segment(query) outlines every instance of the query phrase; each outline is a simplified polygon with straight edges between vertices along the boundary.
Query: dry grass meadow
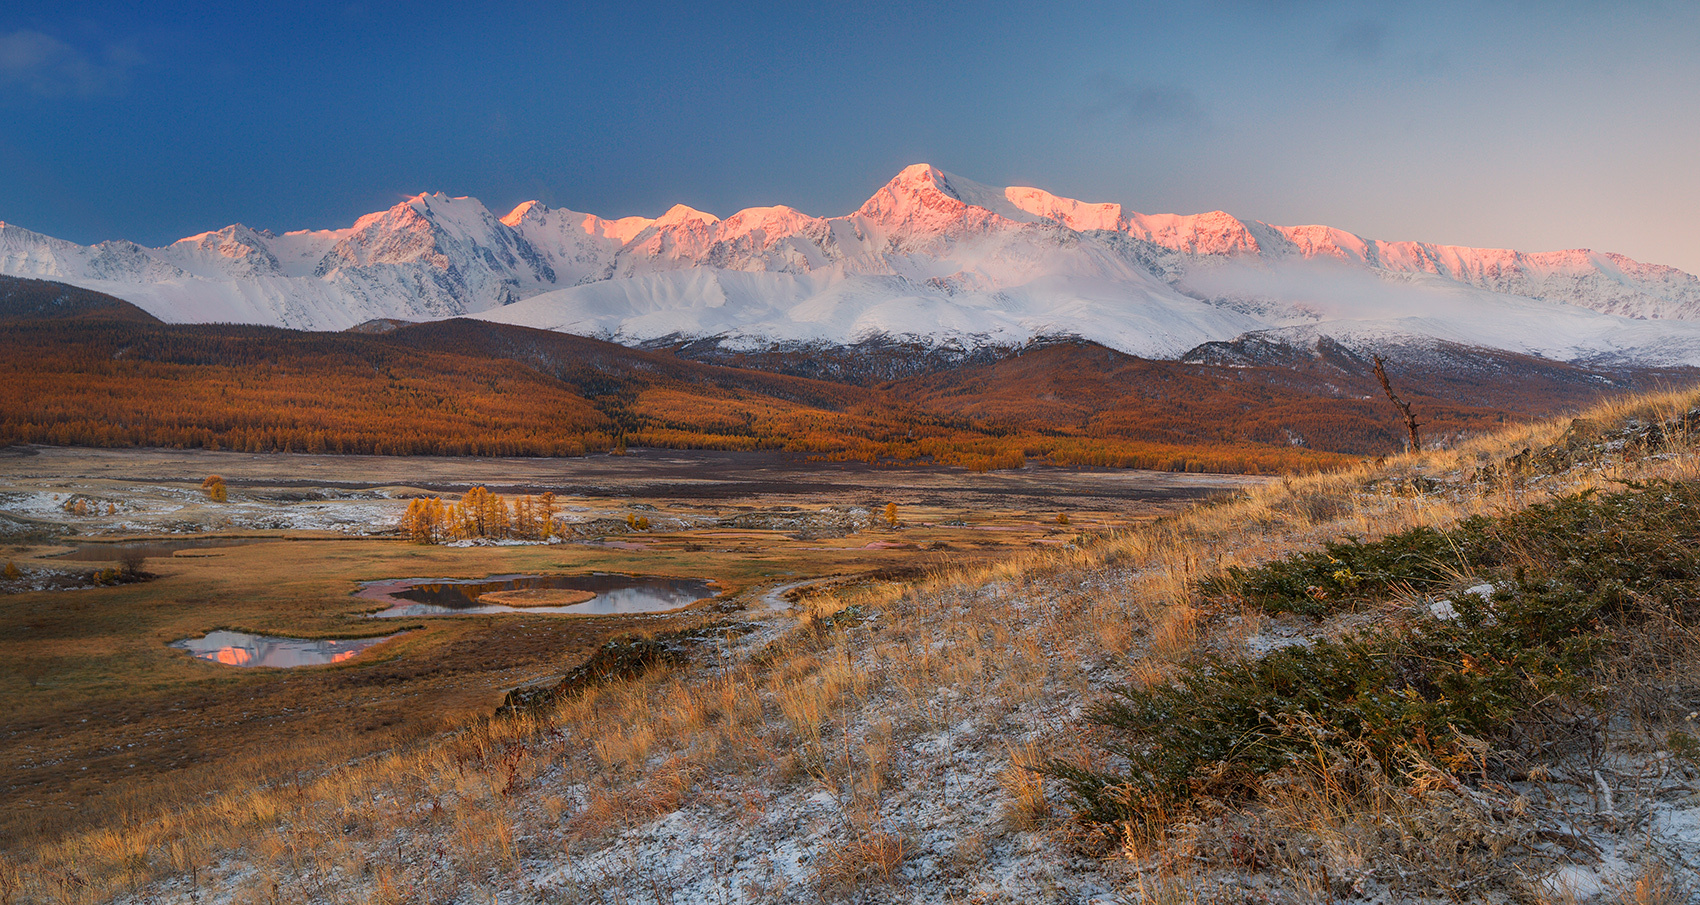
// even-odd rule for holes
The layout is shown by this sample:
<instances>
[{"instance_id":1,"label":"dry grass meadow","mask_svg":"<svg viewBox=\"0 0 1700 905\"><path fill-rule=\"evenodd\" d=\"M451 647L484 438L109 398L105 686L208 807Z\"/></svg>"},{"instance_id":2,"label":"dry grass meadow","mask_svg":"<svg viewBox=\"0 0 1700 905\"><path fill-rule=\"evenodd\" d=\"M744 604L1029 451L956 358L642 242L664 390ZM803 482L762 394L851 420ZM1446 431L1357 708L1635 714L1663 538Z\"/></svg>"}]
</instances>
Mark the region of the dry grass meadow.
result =
<instances>
[{"instance_id":1,"label":"dry grass meadow","mask_svg":"<svg viewBox=\"0 0 1700 905\"><path fill-rule=\"evenodd\" d=\"M1448 449L1276 482L1125 530L1071 534L1071 542L979 563L934 557L922 579L825 585L782 615L695 615L701 634L678 663L590 687L519 715L493 717L428 696L390 700L368 685L337 698L326 689L362 671L346 665L301 678L294 704L318 715L317 696L346 710L325 733L292 735L289 750L252 754L287 761L286 780L254 784L251 765L223 761L194 777L205 793L105 808L95 825L32 840L9 837L0 871L0 902L261 902L1128 901L1688 901L1684 814L1661 811L1689 780L1663 710L1595 734L1592 751L1553 748L1552 762L1503 784L1461 782L1454 767L1342 781L1355 768L1324 761L1266 783L1249 803L1208 800L1111 826L1082 823L1047 762L1107 768L1103 732L1088 713L1113 686L1170 683L1211 653L1237 654L1407 616L1426 603L1410 596L1322 621L1226 604L1200 593L1200 580L1346 537L1368 538L1522 511L1538 502L1650 480L1700 480L1700 457L1687 436L1671 436L1654 453L1607 449L1591 463L1540 473L1505 466L1508 459L1561 442L1569 419L1527 425ZM1692 391L1614 401L1584 416L1603 426L1670 423L1697 403ZM437 718L355 756L344 743L354 713L431 707ZM1693 628L1674 626L1669 675L1623 677L1627 689L1665 682L1672 697L1689 693ZM187 617L172 611L118 627L102 643L119 652L132 634L153 645L184 630ZM469 622L396 641L451 653L482 628ZM137 682L136 707L158 706L148 687L183 697L197 681L148 675ZM618 624L597 638L545 638L565 653L632 629ZM316 562L314 574L346 577L359 570ZM299 635L307 613L278 614Z\"/></svg>"}]
</instances>

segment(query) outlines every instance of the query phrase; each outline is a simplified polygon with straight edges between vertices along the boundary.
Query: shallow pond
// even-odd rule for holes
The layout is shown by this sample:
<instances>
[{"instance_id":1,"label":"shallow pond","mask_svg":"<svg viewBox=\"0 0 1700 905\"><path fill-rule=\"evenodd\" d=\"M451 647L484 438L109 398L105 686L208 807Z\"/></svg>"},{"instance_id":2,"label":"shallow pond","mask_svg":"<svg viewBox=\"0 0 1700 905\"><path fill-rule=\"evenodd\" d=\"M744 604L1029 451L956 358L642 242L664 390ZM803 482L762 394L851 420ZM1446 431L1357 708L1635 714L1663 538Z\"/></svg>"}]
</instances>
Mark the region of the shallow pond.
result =
<instances>
[{"instance_id":1,"label":"shallow pond","mask_svg":"<svg viewBox=\"0 0 1700 905\"><path fill-rule=\"evenodd\" d=\"M427 579L401 579L366 583L355 597L393 604L388 609L372 614L381 618L504 613L549 613L583 615L606 615L662 612L681 608L699 600L718 595L712 582L701 580L597 573L575 576L502 575L470 580ZM498 594L511 600L517 591L537 593L546 592L582 592L589 597L566 605L516 606L482 600L485 595Z\"/></svg>"},{"instance_id":2,"label":"shallow pond","mask_svg":"<svg viewBox=\"0 0 1700 905\"><path fill-rule=\"evenodd\" d=\"M397 635L355 639L303 639L257 635L247 633L221 630L208 633L205 637L188 639L171 643L171 647L185 650L195 657L233 666L248 667L295 667L321 665L340 662Z\"/></svg>"},{"instance_id":3,"label":"shallow pond","mask_svg":"<svg viewBox=\"0 0 1700 905\"><path fill-rule=\"evenodd\" d=\"M118 562L127 554L136 553L148 558L169 558L180 550L237 546L271 540L276 538L213 538L150 540L109 543L88 543L78 544L69 552L56 555L56 559L84 561Z\"/></svg>"}]
</instances>

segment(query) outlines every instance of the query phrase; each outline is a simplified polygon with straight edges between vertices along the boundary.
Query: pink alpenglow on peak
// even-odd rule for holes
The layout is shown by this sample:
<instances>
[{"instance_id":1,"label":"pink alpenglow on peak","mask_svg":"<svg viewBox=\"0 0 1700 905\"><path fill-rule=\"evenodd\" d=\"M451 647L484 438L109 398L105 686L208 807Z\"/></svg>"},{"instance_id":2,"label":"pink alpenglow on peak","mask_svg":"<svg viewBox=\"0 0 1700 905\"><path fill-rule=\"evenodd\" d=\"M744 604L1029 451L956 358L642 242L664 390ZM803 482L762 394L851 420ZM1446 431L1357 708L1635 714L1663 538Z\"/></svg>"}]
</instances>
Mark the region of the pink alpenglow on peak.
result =
<instances>
[{"instance_id":1,"label":"pink alpenglow on peak","mask_svg":"<svg viewBox=\"0 0 1700 905\"><path fill-rule=\"evenodd\" d=\"M1221 210L1191 215L1129 213L1126 231L1130 235L1175 252L1190 255L1258 255L1263 249L1246 223Z\"/></svg>"},{"instance_id":2,"label":"pink alpenglow on peak","mask_svg":"<svg viewBox=\"0 0 1700 905\"><path fill-rule=\"evenodd\" d=\"M543 215L547 213L549 209L539 201L535 200L522 202L501 218L502 223L511 227L515 227L529 214Z\"/></svg>"},{"instance_id":3,"label":"pink alpenglow on peak","mask_svg":"<svg viewBox=\"0 0 1700 905\"><path fill-rule=\"evenodd\" d=\"M605 238L616 240L623 244L628 242L639 233L654 224L654 220L638 216L625 217L614 220L607 220L591 215L585 215L586 230L590 234Z\"/></svg>"},{"instance_id":4,"label":"pink alpenglow on peak","mask_svg":"<svg viewBox=\"0 0 1700 905\"><path fill-rule=\"evenodd\" d=\"M868 199L852 217L904 236L933 235L961 232L984 232L1039 219L1010 203L1003 191L948 174L927 164L917 164L906 168Z\"/></svg>"},{"instance_id":5,"label":"pink alpenglow on peak","mask_svg":"<svg viewBox=\"0 0 1700 905\"><path fill-rule=\"evenodd\" d=\"M0 224L0 273L65 281L125 298L170 322L230 321L332 331L377 318L424 320L468 316L636 342L691 336L753 347L776 343L847 343L878 334L953 345L1019 344L1041 336L1077 336L1145 357L1180 357L1202 343L1294 330L1368 344L1394 337L1438 339L1569 360L1700 365L1700 279L1676 269L1582 249L1538 253L1373 240L1328 225L1277 226L1224 213L1143 214L1115 202L1084 202L1028 186L992 187L919 163L902 169L850 214L822 218L781 205L743 209L723 219L682 204L652 217L607 218L528 201L497 218L476 198L422 192L341 229L275 233L234 225L153 250L122 240L83 246Z\"/></svg>"},{"instance_id":6,"label":"pink alpenglow on peak","mask_svg":"<svg viewBox=\"0 0 1700 905\"><path fill-rule=\"evenodd\" d=\"M711 214L700 211L683 204L676 204L653 223L656 228L665 228L690 224L698 224L710 225L720 222L719 218Z\"/></svg>"},{"instance_id":7,"label":"pink alpenglow on peak","mask_svg":"<svg viewBox=\"0 0 1700 905\"><path fill-rule=\"evenodd\" d=\"M1304 225L1300 226L1277 226L1271 227L1294 245L1305 258L1328 257L1357 264L1373 264L1378 256L1364 239L1346 231L1323 225Z\"/></svg>"},{"instance_id":8,"label":"pink alpenglow on peak","mask_svg":"<svg viewBox=\"0 0 1700 905\"><path fill-rule=\"evenodd\" d=\"M639 215L611 220L562 208L552 209L538 201L522 202L500 220L511 229L524 231L529 228L554 229L612 241L623 245L656 221Z\"/></svg>"},{"instance_id":9,"label":"pink alpenglow on peak","mask_svg":"<svg viewBox=\"0 0 1700 905\"><path fill-rule=\"evenodd\" d=\"M1079 231L1094 230L1125 231L1127 222L1123 219L1121 205L1113 203L1088 203L1058 196L1037 188L1011 186L1004 191L1007 200L1021 210Z\"/></svg>"},{"instance_id":10,"label":"pink alpenglow on peak","mask_svg":"<svg viewBox=\"0 0 1700 905\"><path fill-rule=\"evenodd\" d=\"M826 222L820 218L806 214L786 206L781 206L746 208L722 221L721 236L728 238L740 236L759 231L770 236L800 233Z\"/></svg>"}]
</instances>

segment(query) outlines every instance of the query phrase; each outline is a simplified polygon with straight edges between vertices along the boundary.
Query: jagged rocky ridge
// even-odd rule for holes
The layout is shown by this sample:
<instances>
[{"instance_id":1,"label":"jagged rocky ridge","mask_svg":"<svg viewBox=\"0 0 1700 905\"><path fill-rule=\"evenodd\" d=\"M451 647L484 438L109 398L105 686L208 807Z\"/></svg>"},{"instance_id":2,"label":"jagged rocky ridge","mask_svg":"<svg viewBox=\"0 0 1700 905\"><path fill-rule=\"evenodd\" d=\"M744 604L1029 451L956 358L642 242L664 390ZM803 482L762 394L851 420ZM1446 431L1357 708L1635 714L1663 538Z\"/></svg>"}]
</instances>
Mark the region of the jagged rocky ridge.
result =
<instances>
[{"instance_id":1,"label":"jagged rocky ridge","mask_svg":"<svg viewBox=\"0 0 1700 905\"><path fill-rule=\"evenodd\" d=\"M833 349L872 341L882 350L926 349L966 358L1055 336L1079 337L1144 357L1177 359L1209 344L1246 339L1310 349L1321 336L1353 349L1459 344L1592 365L1700 365L1700 279L1676 269L1585 250L1536 253L1370 240L1328 226L1277 226L1216 213L1151 215L1059 197L1035 188L990 188L922 164L906 168L852 214L822 219L785 207L751 208L723 220L679 204L658 218L607 219L528 202L499 218L474 199L421 194L342 229L275 234L234 225L152 250L123 240L80 246L0 223L0 273L56 280L120 296L166 321L260 323L304 329L343 329L377 319L421 320L471 316L725 358ZM895 358L871 371L905 367Z\"/></svg>"}]
</instances>

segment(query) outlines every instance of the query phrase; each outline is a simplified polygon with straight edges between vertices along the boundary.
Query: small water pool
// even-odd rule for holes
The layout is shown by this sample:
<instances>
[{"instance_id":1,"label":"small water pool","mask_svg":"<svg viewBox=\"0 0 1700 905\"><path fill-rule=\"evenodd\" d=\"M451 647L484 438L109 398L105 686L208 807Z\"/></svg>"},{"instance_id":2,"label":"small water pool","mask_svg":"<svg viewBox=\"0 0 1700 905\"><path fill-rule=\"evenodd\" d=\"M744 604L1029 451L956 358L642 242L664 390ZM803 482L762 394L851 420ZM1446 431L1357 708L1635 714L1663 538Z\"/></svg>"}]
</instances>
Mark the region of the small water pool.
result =
<instances>
[{"instance_id":1,"label":"small water pool","mask_svg":"<svg viewBox=\"0 0 1700 905\"><path fill-rule=\"evenodd\" d=\"M399 579L365 583L355 597L392 604L389 608L372 615L382 618L509 613L544 613L586 615L653 613L678 609L719 593L710 581L649 576L597 573L577 576L501 575L469 580L437 579ZM529 591L576 591L588 593L590 598L564 605L515 606L481 599L488 594Z\"/></svg>"},{"instance_id":2,"label":"small water pool","mask_svg":"<svg viewBox=\"0 0 1700 905\"><path fill-rule=\"evenodd\" d=\"M258 635L241 632L218 630L201 637L172 642L170 646L187 651L194 657L237 667L274 667L287 668L330 664L348 659L375 645L398 636L393 634L379 637L355 639L304 639Z\"/></svg>"},{"instance_id":3,"label":"small water pool","mask_svg":"<svg viewBox=\"0 0 1700 905\"><path fill-rule=\"evenodd\" d=\"M225 538L212 537L206 538L131 541L108 543L79 543L69 552L57 555L52 558L75 561L118 562L127 554L137 553L147 558L169 558L180 550L237 546L272 540L276 538Z\"/></svg>"}]
</instances>

